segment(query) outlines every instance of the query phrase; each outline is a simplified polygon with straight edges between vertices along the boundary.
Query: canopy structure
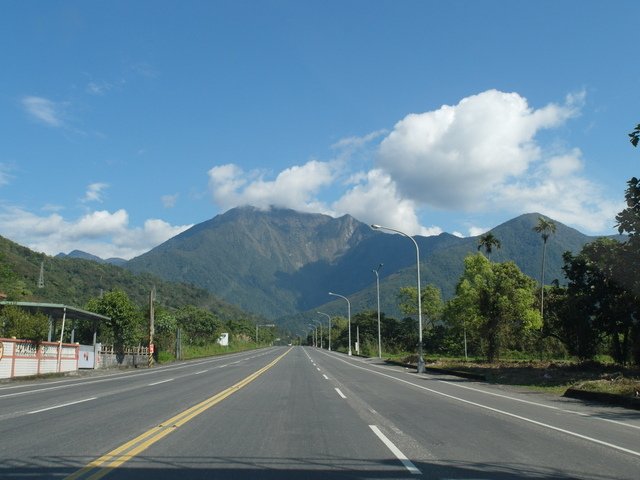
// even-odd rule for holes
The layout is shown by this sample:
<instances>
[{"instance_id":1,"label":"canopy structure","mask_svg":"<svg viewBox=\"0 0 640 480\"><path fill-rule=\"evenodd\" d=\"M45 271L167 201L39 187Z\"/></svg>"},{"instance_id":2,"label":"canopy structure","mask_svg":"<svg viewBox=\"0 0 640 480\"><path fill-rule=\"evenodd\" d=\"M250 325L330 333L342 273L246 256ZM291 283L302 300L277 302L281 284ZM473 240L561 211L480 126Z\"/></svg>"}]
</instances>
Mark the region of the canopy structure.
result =
<instances>
[{"instance_id":1,"label":"canopy structure","mask_svg":"<svg viewBox=\"0 0 640 480\"><path fill-rule=\"evenodd\" d=\"M22 302L0 301L0 306L9 305L15 306L26 310L32 313L41 313L46 315L52 320L49 336L49 341L51 341L53 322L59 317L62 321L62 325L60 338L62 339L64 334L65 322L67 317L78 320L87 320L92 322L94 327L93 343L96 344L97 324L100 322L110 321L110 317L87 311L76 307L58 304L31 302Z\"/></svg>"}]
</instances>

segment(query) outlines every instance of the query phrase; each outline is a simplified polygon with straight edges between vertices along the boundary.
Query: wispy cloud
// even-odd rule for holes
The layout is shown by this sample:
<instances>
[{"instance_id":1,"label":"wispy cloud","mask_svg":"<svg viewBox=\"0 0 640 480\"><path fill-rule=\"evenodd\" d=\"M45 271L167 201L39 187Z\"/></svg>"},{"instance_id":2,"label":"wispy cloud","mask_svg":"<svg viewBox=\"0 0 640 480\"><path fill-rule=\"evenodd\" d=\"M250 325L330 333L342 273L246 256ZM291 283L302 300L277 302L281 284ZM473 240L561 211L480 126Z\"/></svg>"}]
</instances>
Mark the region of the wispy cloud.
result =
<instances>
[{"instance_id":1,"label":"wispy cloud","mask_svg":"<svg viewBox=\"0 0 640 480\"><path fill-rule=\"evenodd\" d=\"M120 79L111 81L101 80L92 80L86 85L85 90L88 94L97 96L101 96L106 94L112 90L121 90L126 83L126 79L122 78Z\"/></svg>"},{"instance_id":2,"label":"wispy cloud","mask_svg":"<svg viewBox=\"0 0 640 480\"><path fill-rule=\"evenodd\" d=\"M178 198L178 194L174 194L172 195L163 195L161 198L162 203L165 208L173 208L176 204Z\"/></svg>"},{"instance_id":3,"label":"wispy cloud","mask_svg":"<svg viewBox=\"0 0 640 480\"><path fill-rule=\"evenodd\" d=\"M9 172L10 172L11 168L5 164L1 163L0 164L0 186L7 185L10 181L12 177Z\"/></svg>"},{"instance_id":4,"label":"wispy cloud","mask_svg":"<svg viewBox=\"0 0 640 480\"><path fill-rule=\"evenodd\" d=\"M387 129L382 129L370 133L363 136L353 136L344 138L333 144L330 148L337 149L345 149L349 150L354 149L361 148L367 144L388 133Z\"/></svg>"},{"instance_id":5,"label":"wispy cloud","mask_svg":"<svg viewBox=\"0 0 640 480\"><path fill-rule=\"evenodd\" d=\"M131 70L137 74L149 78L155 78L159 76L159 71L152 65L145 62L141 62L131 65Z\"/></svg>"},{"instance_id":6,"label":"wispy cloud","mask_svg":"<svg viewBox=\"0 0 640 480\"><path fill-rule=\"evenodd\" d=\"M82 200L83 203L93 202L97 202L101 203L103 200L103 191L110 186L105 183L101 183L93 183L88 186L86 191L85 196Z\"/></svg>"},{"instance_id":7,"label":"wispy cloud","mask_svg":"<svg viewBox=\"0 0 640 480\"><path fill-rule=\"evenodd\" d=\"M34 96L27 96L22 99L22 104L28 114L38 121L52 127L64 127L64 121L62 120L64 104L54 102L46 98Z\"/></svg>"},{"instance_id":8,"label":"wispy cloud","mask_svg":"<svg viewBox=\"0 0 640 480\"><path fill-rule=\"evenodd\" d=\"M94 95L103 95L107 92L113 88L113 85L105 81L97 82L92 81L88 83L86 89L87 93Z\"/></svg>"}]
</instances>

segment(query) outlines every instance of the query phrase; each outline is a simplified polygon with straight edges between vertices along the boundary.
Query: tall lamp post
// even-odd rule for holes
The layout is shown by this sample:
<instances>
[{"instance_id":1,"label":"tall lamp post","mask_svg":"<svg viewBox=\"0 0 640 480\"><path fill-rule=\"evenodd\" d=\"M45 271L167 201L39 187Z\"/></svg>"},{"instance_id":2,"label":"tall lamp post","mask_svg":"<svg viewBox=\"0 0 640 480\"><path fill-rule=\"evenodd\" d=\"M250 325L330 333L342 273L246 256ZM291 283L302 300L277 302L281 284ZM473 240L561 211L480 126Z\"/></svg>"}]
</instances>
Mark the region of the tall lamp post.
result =
<instances>
[{"instance_id":1,"label":"tall lamp post","mask_svg":"<svg viewBox=\"0 0 640 480\"><path fill-rule=\"evenodd\" d=\"M307 325L313 329L312 333L313 345L315 347L317 347L317 326L314 324L309 324Z\"/></svg>"},{"instance_id":2,"label":"tall lamp post","mask_svg":"<svg viewBox=\"0 0 640 480\"><path fill-rule=\"evenodd\" d=\"M314 323L318 322L317 323L320 327L320 341L319 346L322 350L323 346L323 325L322 321L313 319L311 319ZM317 331L317 326L316 328L316 333Z\"/></svg>"},{"instance_id":3,"label":"tall lamp post","mask_svg":"<svg viewBox=\"0 0 640 480\"><path fill-rule=\"evenodd\" d=\"M327 294L334 296L336 296L342 298L347 301L348 307L348 343L349 341L348 350L348 355L350 356L352 355L351 342L351 316L350 312L351 312L350 302L348 298L342 295L330 292Z\"/></svg>"},{"instance_id":4,"label":"tall lamp post","mask_svg":"<svg viewBox=\"0 0 640 480\"><path fill-rule=\"evenodd\" d=\"M379 274L379 272L383 265L381 262L376 269L373 269L373 273L375 274L376 278L377 303L378 325L378 357L381 358L381 328L380 297Z\"/></svg>"},{"instance_id":5,"label":"tall lamp post","mask_svg":"<svg viewBox=\"0 0 640 480\"><path fill-rule=\"evenodd\" d=\"M418 358L417 373L424 373L425 369L425 364L423 356L422 335L422 313L421 302L420 267L419 248L417 243L413 237L401 231L388 227L372 224L371 228L379 231L379 229L392 231L408 238L414 243L416 250L417 281L417 294L419 330Z\"/></svg>"},{"instance_id":6,"label":"tall lamp post","mask_svg":"<svg viewBox=\"0 0 640 480\"><path fill-rule=\"evenodd\" d=\"M331 351L331 317L330 315L323 312L317 311L318 314L326 316L328 320L328 350Z\"/></svg>"}]
</instances>

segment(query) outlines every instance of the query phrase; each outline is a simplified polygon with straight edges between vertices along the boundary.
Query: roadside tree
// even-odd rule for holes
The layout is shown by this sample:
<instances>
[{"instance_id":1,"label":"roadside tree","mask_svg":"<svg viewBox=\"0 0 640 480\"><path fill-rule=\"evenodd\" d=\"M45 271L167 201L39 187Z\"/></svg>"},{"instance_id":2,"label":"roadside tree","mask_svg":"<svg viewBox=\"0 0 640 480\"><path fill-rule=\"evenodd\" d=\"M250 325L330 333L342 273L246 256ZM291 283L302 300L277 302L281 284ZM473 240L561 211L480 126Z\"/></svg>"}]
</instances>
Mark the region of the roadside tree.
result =
<instances>
[{"instance_id":1,"label":"roadside tree","mask_svg":"<svg viewBox=\"0 0 640 480\"><path fill-rule=\"evenodd\" d=\"M543 238L543 250L540 283L540 315L544 320L544 300L545 278L545 269L546 251L547 241L550 235L551 234L556 232L556 224L552 220L542 217L538 217L538 224L532 229L541 235L542 240Z\"/></svg>"},{"instance_id":2,"label":"roadside tree","mask_svg":"<svg viewBox=\"0 0 640 480\"><path fill-rule=\"evenodd\" d=\"M539 312L535 307L535 281L521 272L514 262L493 263L481 254L466 256L464 271L457 288L454 308L458 308L458 313L481 338L484 352L489 362L494 362L499 358L502 348L510 346L517 346L523 336L540 329L542 323Z\"/></svg>"},{"instance_id":3,"label":"roadside tree","mask_svg":"<svg viewBox=\"0 0 640 480\"><path fill-rule=\"evenodd\" d=\"M565 264L563 268L569 281L568 288L569 295L580 301L593 326L602 336L606 336L610 342L612 356L617 363L624 364L629 360L637 340L638 298L629 287L636 283L631 279L638 274L633 267L629 245L607 238L601 238L592 243L585 245L580 253L576 257L567 252L564 257Z\"/></svg>"},{"instance_id":4,"label":"roadside tree","mask_svg":"<svg viewBox=\"0 0 640 480\"><path fill-rule=\"evenodd\" d=\"M101 325L100 336L103 342L112 342L117 352L122 352L126 346L134 346L144 343L147 332L144 323L143 316L139 308L133 303L125 292L119 289L115 289L106 293L101 298L94 298L89 301L86 307L89 311L110 317L110 321Z\"/></svg>"},{"instance_id":5,"label":"roadside tree","mask_svg":"<svg viewBox=\"0 0 640 480\"><path fill-rule=\"evenodd\" d=\"M179 308L175 315L178 326L184 331L184 338L189 344L196 345L203 345L217 341L222 331L223 324L210 311L190 305Z\"/></svg>"}]
</instances>

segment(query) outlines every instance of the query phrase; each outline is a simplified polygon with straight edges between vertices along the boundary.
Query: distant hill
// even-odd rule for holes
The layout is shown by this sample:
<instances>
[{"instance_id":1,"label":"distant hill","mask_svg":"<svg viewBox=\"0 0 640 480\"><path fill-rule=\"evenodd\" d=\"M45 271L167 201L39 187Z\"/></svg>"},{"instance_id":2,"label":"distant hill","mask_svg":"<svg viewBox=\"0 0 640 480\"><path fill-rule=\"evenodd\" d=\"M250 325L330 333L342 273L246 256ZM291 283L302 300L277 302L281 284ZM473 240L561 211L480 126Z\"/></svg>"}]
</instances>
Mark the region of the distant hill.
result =
<instances>
[{"instance_id":1,"label":"distant hill","mask_svg":"<svg viewBox=\"0 0 640 480\"><path fill-rule=\"evenodd\" d=\"M94 261L100 263L105 263L114 265L119 266L124 266L127 262L127 260L120 258L113 258L103 259L99 257L83 251L79 250L74 250L69 253L65 254L61 252L54 258L77 258L81 259Z\"/></svg>"},{"instance_id":2,"label":"distant hill","mask_svg":"<svg viewBox=\"0 0 640 480\"><path fill-rule=\"evenodd\" d=\"M328 313L344 313L344 301L328 296L329 290L350 297L354 311L375 307L375 276L371 271L381 263L381 300L384 311L397 316L396 295L400 286L415 285L415 249L409 239L372 230L369 226L347 215L336 219L325 215L305 213L284 209L261 210L251 207L240 207L197 225L146 253L129 261L125 267L136 272L150 272L161 277L190 283L209 290L244 309L272 318L293 319L322 307ZM478 237L461 238L444 233L433 237L415 237L420 249L422 282L435 284L442 289L445 298L451 297L462 271L464 256L477 252ZM539 279L543 241L533 229L540 215L532 213L520 216L494 228L491 232L502 241L502 248L494 252L491 259L495 261L513 260L528 276ZM562 282L562 254L566 251L578 252L583 245L595 239L557 222L557 232L549 238L547 250L546 284L557 278Z\"/></svg>"},{"instance_id":3,"label":"distant hill","mask_svg":"<svg viewBox=\"0 0 640 480\"><path fill-rule=\"evenodd\" d=\"M147 306L150 289L155 285L157 293L156 297L159 304L169 307L178 307L189 304L209 309L224 320L247 318L259 318L257 315L245 312L238 307L219 298L207 290L189 285L167 281L147 273L136 274L117 266L102 262L72 256L52 257L38 253L0 236L0 261L14 273L17 279L21 280L30 292L27 298L21 300L51 303L60 303L83 308L89 299L99 296L101 291L106 291L116 288L124 290L135 303L141 307ZM41 262L44 262L44 288L37 287Z\"/></svg>"}]
</instances>

